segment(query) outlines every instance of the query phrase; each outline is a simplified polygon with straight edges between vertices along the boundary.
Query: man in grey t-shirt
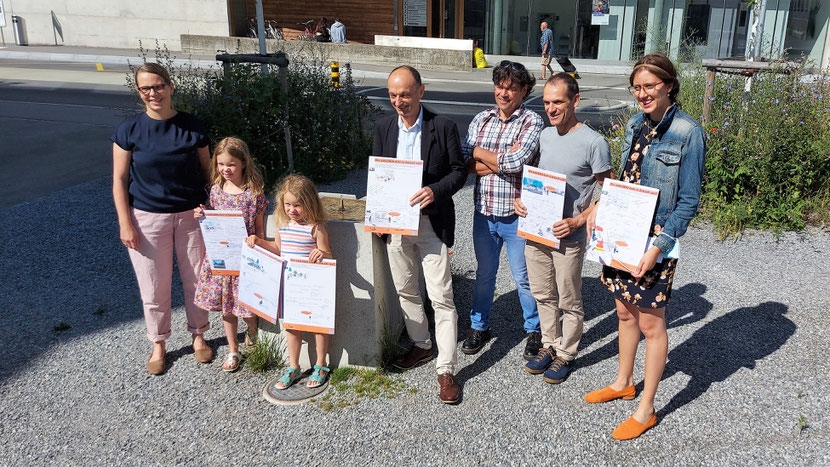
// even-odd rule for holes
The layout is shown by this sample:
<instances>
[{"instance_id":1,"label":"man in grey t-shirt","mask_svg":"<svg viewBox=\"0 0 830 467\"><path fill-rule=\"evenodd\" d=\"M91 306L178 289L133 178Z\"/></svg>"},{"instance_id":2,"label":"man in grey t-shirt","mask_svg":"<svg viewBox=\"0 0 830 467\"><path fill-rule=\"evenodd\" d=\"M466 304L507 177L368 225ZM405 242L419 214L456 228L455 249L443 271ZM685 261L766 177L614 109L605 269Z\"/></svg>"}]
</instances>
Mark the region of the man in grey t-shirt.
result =
<instances>
[{"instance_id":1,"label":"man in grey t-shirt","mask_svg":"<svg viewBox=\"0 0 830 467\"><path fill-rule=\"evenodd\" d=\"M543 380L553 384L563 382L569 374L582 335L584 314L581 293L583 260L587 235L585 224L596 185L612 174L609 144L602 136L578 120L574 112L580 100L578 84L575 79L566 73L554 74L546 83L543 92L545 111L552 125L541 132L539 168L564 174L567 180L563 219L552 226L553 232L561 244L556 248L528 240L524 249L531 292L537 303L542 333L542 348L534 359L525 364L525 369L532 374L544 373ZM527 208L517 197L514 202L515 214L527 216Z\"/></svg>"}]
</instances>

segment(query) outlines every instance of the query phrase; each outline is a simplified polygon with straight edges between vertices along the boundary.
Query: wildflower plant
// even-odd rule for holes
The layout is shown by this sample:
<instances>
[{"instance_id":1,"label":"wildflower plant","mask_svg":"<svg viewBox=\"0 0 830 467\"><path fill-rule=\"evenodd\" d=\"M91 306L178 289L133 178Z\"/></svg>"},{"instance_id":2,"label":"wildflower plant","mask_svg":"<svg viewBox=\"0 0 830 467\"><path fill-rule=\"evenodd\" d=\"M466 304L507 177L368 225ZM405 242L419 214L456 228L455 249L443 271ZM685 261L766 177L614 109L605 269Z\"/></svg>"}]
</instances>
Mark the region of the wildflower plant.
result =
<instances>
[{"instance_id":1,"label":"wildflower plant","mask_svg":"<svg viewBox=\"0 0 830 467\"><path fill-rule=\"evenodd\" d=\"M778 72L755 74L750 93L744 94L745 77L738 75L718 74L715 81L710 122L706 122L707 156L703 200L703 213L714 222L722 236L736 233L745 227L799 230L810 224L827 224L830 204L830 100L826 97L830 89L830 80L827 74L814 74L802 64L799 68L789 73ZM698 67L687 72L681 81L680 99L689 115L702 118L705 86L705 69Z\"/></svg>"}]
</instances>

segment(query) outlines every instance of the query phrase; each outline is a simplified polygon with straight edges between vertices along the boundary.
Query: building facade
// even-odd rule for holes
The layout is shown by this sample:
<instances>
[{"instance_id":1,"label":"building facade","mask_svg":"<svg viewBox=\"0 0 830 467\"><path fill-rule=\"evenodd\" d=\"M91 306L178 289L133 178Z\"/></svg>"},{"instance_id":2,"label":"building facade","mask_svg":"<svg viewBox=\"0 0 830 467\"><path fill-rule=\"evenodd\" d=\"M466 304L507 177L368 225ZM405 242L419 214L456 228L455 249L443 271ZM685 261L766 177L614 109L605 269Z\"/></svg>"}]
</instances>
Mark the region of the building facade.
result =
<instances>
[{"instance_id":1,"label":"building facade","mask_svg":"<svg viewBox=\"0 0 830 467\"><path fill-rule=\"evenodd\" d=\"M746 0L332 0L312 1L262 0L265 17L274 21L289 40L303 31L303 23L326 17L330 23L338 16L345 23L349 42L373 44L375 35L401 35L405 36L474 39L487 54L532 56L539 54L540 22L547 21L554 31L557 52L578 58L614 61L629 61L652 51L663 51L675 58L690 55L699 58L739 57L747 54L750 32L755 19ZM157 39L173 50L180 49L179 34L246 36L256 12L255 0L146 0L138 4L124 0L3 0L6 25L11 26L11 15L23 16L30 44L59 44L98 47L136 48L141 39L147 46ZM816 65L830 69L830 0L755 0L762 4L760 53L766 58L805 57ZM3 34L7 41L13 37L7 26Z\"/></svg>"}]
</instances>

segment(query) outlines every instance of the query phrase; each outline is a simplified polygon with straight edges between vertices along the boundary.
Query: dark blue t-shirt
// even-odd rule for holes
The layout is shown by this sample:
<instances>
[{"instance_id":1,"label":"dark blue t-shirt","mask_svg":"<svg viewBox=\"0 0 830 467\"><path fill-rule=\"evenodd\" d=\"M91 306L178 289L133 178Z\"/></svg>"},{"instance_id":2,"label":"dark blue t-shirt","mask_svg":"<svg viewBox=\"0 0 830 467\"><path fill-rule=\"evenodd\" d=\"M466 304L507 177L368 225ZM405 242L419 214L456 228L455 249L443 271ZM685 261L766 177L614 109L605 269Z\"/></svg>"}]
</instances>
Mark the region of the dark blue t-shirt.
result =
<instances>
[{"instance_id":1,"label":"dark blue t-shirt","mask_svg":"<svg viewBox=\"0 0 830 467\"><path fill-rule=\"evenodd\" d=\"M123 121L111 136L111 140L124 150L131 151L129 194L130 198L130 205L139 210L156 213L169 213L180 212L192 209L205 202L206 196L206 186L197 150L208 145L207 133L204 124L195 117L184 112L179 112L173 117L166 120L154 120L145 113L138 114Z\"/></svg>"}]
</instances>

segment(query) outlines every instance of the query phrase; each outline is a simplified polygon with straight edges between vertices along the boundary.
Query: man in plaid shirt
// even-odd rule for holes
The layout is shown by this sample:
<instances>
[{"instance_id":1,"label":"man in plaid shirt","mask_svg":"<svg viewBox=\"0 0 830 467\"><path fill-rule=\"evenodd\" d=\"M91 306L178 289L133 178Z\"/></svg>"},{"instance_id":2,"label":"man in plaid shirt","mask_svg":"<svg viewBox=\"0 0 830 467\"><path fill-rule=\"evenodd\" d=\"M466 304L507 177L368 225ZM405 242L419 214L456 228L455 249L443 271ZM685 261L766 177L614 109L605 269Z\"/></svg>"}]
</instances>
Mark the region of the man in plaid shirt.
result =
<instances>
[{"instance_id":1,"label":"man in plaid shirt","mask_svg":"<svg viewBox=\"0 0 830 467\"><path fill-rule=\"evenodd\" d=\"M535 79L521 63L503 61L493 72L496 106L476 115L469 126L467 135L462 145L462 152L469 171L476 175L473 235L475 253L478 262L471 315L471 329L460 350L467 354L476 354L490 337L489 321L502 245L506 245L510 268L516 284L524 319L524 328L528 335L524 356L528 361L535 356L541 346L540 323L535 301L530 291L524 252L525 240L517 235L518 217L514 212L513 200L520 196L522 172L525 164L533 164L538 157L539 135L544 126L542 118L535 112L527 109L523 103L535 86Z\"/></svg>"}]
</instances>

